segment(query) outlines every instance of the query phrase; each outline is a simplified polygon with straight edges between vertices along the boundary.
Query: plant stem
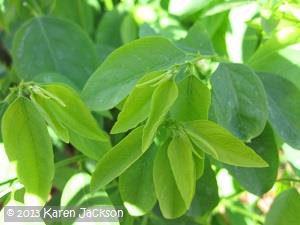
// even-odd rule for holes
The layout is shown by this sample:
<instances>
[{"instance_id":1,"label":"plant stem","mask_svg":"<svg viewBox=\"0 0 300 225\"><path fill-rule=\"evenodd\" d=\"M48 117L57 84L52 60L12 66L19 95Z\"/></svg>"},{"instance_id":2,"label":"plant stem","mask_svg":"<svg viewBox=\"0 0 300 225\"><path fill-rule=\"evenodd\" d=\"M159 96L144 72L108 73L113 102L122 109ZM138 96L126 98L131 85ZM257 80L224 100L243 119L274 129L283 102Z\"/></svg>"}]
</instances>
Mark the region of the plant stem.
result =
<instances>
[{"instance_id":1,"label":"plant stem","mask_svg":"<svg viewBox=\"0 0 300 225\"><path fill-rule=\"evenodd\" d=\"M0 182L0 186L4 185L9 183L10 184L14 182L14 181L18 179L16 178L12 178L12 179L5 181L1 183Z\"/></svg>"},{"instance_id":2,"label":"plant stem","mask_svg":"<svg viewBox=\"0 0 300 225\"><path fill-rule=\"evenodd\" d=\"M237 206L230 202L226 201L224 201L224 205L229 208L229 209L238 213L245 216L250 218L258 222L263 223L264 223L264 219L263 217L249 211L247 211L247 210Z\"/></svg>"},{"instance_id":3,"label":"plant stem","mask_svg":"<svg viewBox=\"0 0 300 225\"><path fill-rule=\"evenodd\" d=\"M300 179L288 178L282 178L280 179L279 179L275 182L295 182L300 183Z\"/></svg>"},{"instance_id":4,"label":"plant stem","mask_svg":"<svg viewBox=\"0 0 300 225\"><path fill-rule=\"evenodd\" d=\"M146 216L144 216L141 222L141 225L147 225L148 221L148 217Z\"/></svg>"},{"instance_id":5,"label":"plant stem","mask_svg":"<svg viewBox=\"0 0 300 225\"><path fill-rule=\"evenodd\" d=\"M79 155L75 156L71 158L57 162L56 164L55 162L55 168L57 169L68 165L82 160L86 158L84 155ZM0 186L10 183L10 184L14 182L16 179L17 181L17 177L16 177L14 178L13 178L9 180L5 181L1 183L0 182Z\"/></svg>"},{"instance_id":6,"label":"plant stem","mask_svg":"<svg viewBox=\"0 0 300 225\"><path fill-rule=\"evenodd\" d=\"M84 155L79 155L75 156L71 158L69 158L65 160L60 161L56 163L55 164L55 168L57 169L68 165L82 160L86 158Z\"/></svg>"}]
</instances>

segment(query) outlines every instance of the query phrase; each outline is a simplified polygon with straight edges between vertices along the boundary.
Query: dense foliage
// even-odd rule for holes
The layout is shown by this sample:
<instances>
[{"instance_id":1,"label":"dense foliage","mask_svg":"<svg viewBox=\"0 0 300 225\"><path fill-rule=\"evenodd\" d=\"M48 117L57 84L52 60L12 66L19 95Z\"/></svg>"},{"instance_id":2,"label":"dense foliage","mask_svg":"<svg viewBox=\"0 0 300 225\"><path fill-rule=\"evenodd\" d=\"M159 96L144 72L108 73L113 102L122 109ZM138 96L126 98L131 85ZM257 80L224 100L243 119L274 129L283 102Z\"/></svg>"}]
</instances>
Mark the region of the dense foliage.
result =
<instances>
[{"instance_id":1,"label":"dense foliage","mask_svg":"<svg viewBox=\"0 0 300 225\"><path fill-rule=\"evenodd\" d=\"M300 199L299 188L300 178L300 117L300 0L267 0L247 1L225 0L122 0L1 0L0 5L0 29L1 34L0 57L0 97L1 135L0 166L0 209L7 205L91 206L100 205L124 206L126 214L122 222L109 224L138 225L189 224L218 225L295 225L300 224ZM2 222L3 210L0 215Z\"/></svg>"}]
</instances>

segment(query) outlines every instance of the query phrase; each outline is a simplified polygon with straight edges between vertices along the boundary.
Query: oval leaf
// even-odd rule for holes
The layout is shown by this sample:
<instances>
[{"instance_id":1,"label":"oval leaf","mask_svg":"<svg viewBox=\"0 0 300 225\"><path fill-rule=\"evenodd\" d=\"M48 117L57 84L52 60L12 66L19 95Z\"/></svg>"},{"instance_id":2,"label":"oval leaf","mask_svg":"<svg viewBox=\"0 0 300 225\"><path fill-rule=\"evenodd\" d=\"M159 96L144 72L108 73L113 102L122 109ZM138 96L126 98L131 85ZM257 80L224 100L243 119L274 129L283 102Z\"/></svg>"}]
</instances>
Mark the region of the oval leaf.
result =
<instances>
[{"instance_id":1,"label":"oval leaf","mask_svg":"<svg viewBox=\"0 0 300 225\"><path fill-rule=\"evenodd\" d=\"M61 207L66 207L90 208L91 210L100 206L104 208L114 209L111 201L107 193L102 190L95 193L90 193L89 185L92 177L88 174L83 172L74 175L69 179L64 188L61 197L61 202L60 200ZM68 218L68 220L62 222L65 225L69 225L82 224L82 221L78 218ZM111 225L119 225L119 222L107 222L104 224ZM102 225L102 222L96 222L92 224Z\"/></svg>"},{"instance_id":2,"label":"oval leaf","mask_svg":"<svg viewBox=\"0 0 300 225\"><path fill-rule=\"evenodd\" d=\"M212 103L212 109L214 110L214 114L218 123L226 128L238 137L244 140L248 140L259 135L264 130L268 115L266 95L262 84L260 80L252 70L243 64L221 63L212 76L212 88L213 92Z\"/></svg>"},{"instance_id":3,"label":"oval leaf","mask_svg":"<svg viewBox=\"0 0 300 225\"><path fill-rule=\"evenodd\" d=\"M218 160L225 163L232 165L246 167L265 167L269 165L259 156L255 152L255 151L248 147L242 142L231 134L225 129L214 123L210 121L201 120L199 121L187 122L184 124L186 131L191 138L195 145Z\"/></svg>"},{"instance_id":4,"label":"oval leaf","mask_svg":"<svg viewBox=\"0 0 300 225\"><path fill-rule=\"evenodd\" d=\"M123 201L125 206L129 213L133 216L141 216L147 213L152 209L156 202L156 198L154 190L153 177L153 163L156 150L153 144L148 151L139 159L127 170L120 176L119 181L119 190Z\"/></svg>"},{"instance_id":5,"label":"oval leaf","mask_svg":"<svg viewBox=\"0 0 300 225\"><path fill-rule=\"evenodd\" d=\"M3 117L2 124L2 133L6 152L10 161L16 164L18 178L24 186L28 195L28 201L33 205L32 199L29 199L30 194L37 198L37 201L42 204L45 203L48 197L51 187L52 180L54 176L54 163L53 152L50 138L44 120L34 105L27 99L23 97L20 97L9 106Z\"/></svg>"},{"instance_id":6,"label":"oval leaf","mask_svg":"<svg viewBox=\"0 0 300 225\"><path fill-rule=\"evenodd\" d=\"M13 59L16 70L19 77L26 80L31 80L37 75L43 72L56 72L65 76L76 84L80 89L97 66L97 56L95 48L93 44L86 34L76 25L67 21L56 18L46 17L35 17L35 18L24 24L16 33L13 44Z\"/></svg>"},{"instance_id":7,"label":"oval leaf","mask_svg":"<svg viewBox=\"0 0 300 225\"><path fill-rule=\"evenodd\" d=\"M197 181L196 188L195 198L193 200L190 208L187 214L190 216L198 217L199 216L203 216L213 210L218 204L220 199L219 198L217 182L215 173L214 172L211 167L211 164L207 158L205 162L204 172L202 177Z\"/></svg>"},{"instance_id":8,"label":"oval leaf","mask_svg":"<svg viewBox=\"0 0 300 225\"><path fill-rule=\"evenodd\" d=\"M62 193L60 204L62 206L69 206L73 207L78 206L85 206L89 207L99 205L111 205L111 202L108 196L104 191L100 191L92 194L90 192L90 187L89 185L91 181L91 177L89 174L85 173L80 173L73 175L68 181L65 186Z\"/></svg>"},{"instance_id":9,"label":"oval leaf","mask_svg":"<svg viewBox=\"0 0 300 225\"><path fill-rule=\"evenodd\" d=\"M58 120L54 110L49 102L48 103L49 100L39 95L32 95L31 97L33 102L35 103L41 114L47 123L53 130L58 137L63 141L66 143L69 143L70 139L68 129Z\"/></svg>"},{"instance_id":10,"label":"oval leaf","mask_svg":"<svg viewBox=\"0 0 300 225\"><path fill-rule=\"evenodd\" d=\"M194 146L195 151L197 151L197 155L194 154L193 156L194 160L196 176L196 180L197 179L201 178L204 172L205 162L205 153L199 149L196 150L195 148L198 148Z\"/></svg>"},{"instance_id":11,"label":"oval leaf","mask_svg":"<svg viewBox=\"0 0 300 225\"><path fill-rule=\"evenodd\" d=\"M278 196L273 203L270 210L267 215L266 218L265 225L284 225L299 224L300 218L300 195L297 191L296 189L290 189L286 191L285 191Z\"/></svg>"},{"instance_id":12,"label":"oval leaf","mask_svg":"<svg viewBox=\"0 0 300 225\"><path fill-rule=\"evenodd\" d=\"M173 138L170 143L168 149L168 156L170 165L177 185L179 191L188 209L193 198L195 190L195 172L194 161L192 151L193 153L193 147L187 135L182 132L178 132Z\"/></svg>"},{"instance_id":13,"label":"oval leaf","mask_svg":"<svg viewBox=\"0 0 300 225\"><path fill-rule=\"evenodd\" d=\"M60 100L61 104L58 103L57 100L52 98L48 99L41 96L35 95L35 98L38 103L47 113L49 115L53 114L57 121L58 121L65 127L79 134L84 137L94 140L107 141L107 136L98 126L96 121L80 97L75 91L68 87L60 84L49 84L42 87L47 91L53 96Z\"/></svg>"},{"instance_id":14,"label":"oval leaf","mask_svg":"<svg viewBox=\"0 0 300 225\"><path fill-rule=\"evenodd\" d=\"M183 215L187 211L187 207L178 189L169 161L167 152L168 144L170 142L166 142L159 150L155 158L153 172L153 176L156 195L158 199L160 208L162 213L165 218L171 219L179 217Z\"/></svg>"},{"instance_id":15,"label":"oval leaf","mask_svg":"<svg viewBox=\"0 0 300 225\"><path fill-rule=\"evenodd\" d=\"M249 144L250 147L255 150L256 153L270 165L266 168L243 168L239 167L227 166L226 167L233 176L246 190L261 197L265 193L271 189L276 180L279 163L278 149L277 148L273 132L271 127L267 124L262 134L256 138L252 140Z\"/></svg>"},{"instance_id":16,"label":"oval leaf","mask_svg":"<svg viewBox=\"0 0 300 225\"><path fill-rule=\"evenodd\" d=\"M92 159L99 161L107 152L111 147L111 145L109 139L105 141L99 141L87 138L82 136L77 133L72 131L73 130L69 130L70 143L77 149L85 155Z\"/></svg>"},{"instance_id":17,"label":"oval leaf","mask_svg":"<svg viewBox=\"0 0 300 225\"><path fill-rule=\"evenodd\" d=\"M92 6L88 4L89 3L83 0L65 0L63 1L59 1L55 2L55 4L54 8L51 13L54 17L55 16L67 19L77 23L80 26L89 34L93 32L94 28L94 23L95 19L94 16L94 12Z\"/></svg>"},{"instance_id":18,"label":"oval leaf","mask_svg":"<svg viewBox=\"0 0 300 225\"><path fill-rule=\"evenodd\" d=\"M210 92L208 88L197 78L192 75L186 78L178 84L178 97L175 102L171 110L171 114L174 119L181 121L190 121L203 119L207 119L211 100Z\"/></svg>"},{"instance_id":19,"label":"oval leaf","mask_svg":"<svg viewBox=\"0 0 300 225\"><path fill-rule=\"evenodd\" d=\"M136 86L130 94L126 100L123 107L121 112L119 113L118 118L112 129L111 133L117 133L124 132L136 126L148 117L150 110L150 105L153 92L156 88L148 84L144 84L145 82L149 82L157 77L163 73L160 71L155 71L155 72L148 74L140 79Z\"/></svg>"},{"instance_id":20,"label":"oval leaf","mask_svg":"<svg viewBox=\"0 0 300 225\"><path fill-rule=\"evenodd\" d=\"M296 106L300 106L300 92L298 88L289 81L281 77L270 74L260 73L259 75L265 87L268 99L269 119L271 124L279 135L291 146L297 149L300 149L300 108Z\"/></svg>"},{"instance_id":21,"label":"oval leaf","mask_svg":"<svg viewBox=\"0 0 300 225\"><path fill-rule=\"evenodd\" d=\"M116 106L122 99L126 97L139 79L146 74L154 71L166 69L176 64L183 63L186 58L185 54L174 46L166 39L159 37L149 37L137 40L123 46L116 50L105 60L88 81L84 88L82 95L85 100L91 109L102 111Z\"/></svg>"},{"instance_id":22,"label":"oval leaf","mask_svg":"<svg viewBox=\"0 0 300 225\"><path fill-rule=\"evenodd\" d=\"M183 39L179 41L178 42L177 46L184 50L188 52L191 52L195 54L208 55L214 55L216 54L212 45L209 34L206 29L204 25L200 22L196 22L189 30L187 36Z\"/></svg>"},{"instance_id":23,"label":"oval leaf","mask_svg":"<svg viewBox=\"0 0 300 225\"><path fill-rule=\"evenodd\" d=\"M154 91L151 103L150 115L144 128L143 137L143 151L147 150L147 149L151 144L158 128L161 124L163 121L164 117L167 113L177 98L178 92L177 86L174 80L171 78L159 84L159 85Z\"/></svg>"},{"instance_id":24,"label":"oval leaf","mask_svg":"<svg viewBox=\"0 0 300 225\"><path fill-rule=\"evenodd\" d=\"M92 177L91 184L91 190L95 191L104 186L123 173L127 169L143 154L142 149L142 139L143 125L134 130L120 142L111 149L98 163Z\"/></svg>"}]
</instances>

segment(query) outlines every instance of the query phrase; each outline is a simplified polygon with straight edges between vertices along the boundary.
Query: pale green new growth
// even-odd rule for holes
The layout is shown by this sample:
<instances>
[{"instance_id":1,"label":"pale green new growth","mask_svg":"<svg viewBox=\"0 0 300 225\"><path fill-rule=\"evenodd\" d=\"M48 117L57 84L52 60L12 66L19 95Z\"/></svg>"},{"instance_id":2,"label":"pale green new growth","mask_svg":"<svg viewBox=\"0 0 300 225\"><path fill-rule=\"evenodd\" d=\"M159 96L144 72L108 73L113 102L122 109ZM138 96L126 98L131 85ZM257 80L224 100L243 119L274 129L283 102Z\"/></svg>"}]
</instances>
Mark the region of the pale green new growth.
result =
<instances>
[{"instance_id":1,"label":"pale green new growth","mask_svg":"<svg viewBox=\"0 0 300 225\"><path fill-rule=\"evenodd\" d=\"M41 204L46 203L52 184L52 180L54 176L54 160L51 142L46 126L45 122L36 107L27 99L23 97L18 97L9 107L5 113L2 120L2 131L5 149L10 161L16 164L18 178L24 186L27 194L38 197L37 201ZM36 204L36 202L31 202L31 204Z\"/></svg>"},{"instance_id":2,"label":"pale green new growth","mask_svg":"<svg viewBox=\"0 0 300 225\"><path fill-rule=\"evenodd\" d=\"M251 149L225 129L218 125L210 121L200 120L198 121L188 122L184 124L186 131L191 137L192 141L201 149L207 153L212 155L213 157L222 162L232 165L246 167L267 167L268 165L264 160Z\"/></svg>"}]
</instances>

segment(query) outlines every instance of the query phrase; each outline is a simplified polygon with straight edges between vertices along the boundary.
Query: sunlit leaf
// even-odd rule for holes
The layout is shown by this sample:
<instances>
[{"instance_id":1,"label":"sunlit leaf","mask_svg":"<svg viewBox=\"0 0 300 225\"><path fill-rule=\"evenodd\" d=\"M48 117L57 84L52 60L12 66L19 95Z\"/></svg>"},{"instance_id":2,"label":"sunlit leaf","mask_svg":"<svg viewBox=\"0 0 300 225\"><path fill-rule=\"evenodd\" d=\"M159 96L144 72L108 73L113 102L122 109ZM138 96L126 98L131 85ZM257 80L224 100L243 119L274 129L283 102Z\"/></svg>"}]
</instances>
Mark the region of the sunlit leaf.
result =
<instances>
[{"instance_id":1,"label":"sunlit leaf","mask_svg":"<svg viewBox=\"0 0 300 225\"><path fill-rule=\"evenodd\" d=\"M18 178L25 187L27 195L27 201L33 204L42 204L46 202L51 188L51 183L54 176L54 165L53 152L49 134L48 134L44 120L34 105L28 99L21 97L11 104L5 113L2 120L2 130L4 143L6 152L10 161L16 164Z\"/></svg>"},{"instance_id":2,"label":"sunlit leaf","mask_svg":"<svg viewBox=\"0 0 300 225\"><path fill-rule=\"evenodd\" d=\"M195 145L218 160L225 163L232 165L246 167L267 167L268 165L260 156L255 153L255 151L248 147L242 142L231 134L227 130L216 124L210 121L200 120L198 121L186 122L184 125L187 133L191 138Z\"/></svg>"}]
</instances>

